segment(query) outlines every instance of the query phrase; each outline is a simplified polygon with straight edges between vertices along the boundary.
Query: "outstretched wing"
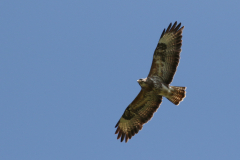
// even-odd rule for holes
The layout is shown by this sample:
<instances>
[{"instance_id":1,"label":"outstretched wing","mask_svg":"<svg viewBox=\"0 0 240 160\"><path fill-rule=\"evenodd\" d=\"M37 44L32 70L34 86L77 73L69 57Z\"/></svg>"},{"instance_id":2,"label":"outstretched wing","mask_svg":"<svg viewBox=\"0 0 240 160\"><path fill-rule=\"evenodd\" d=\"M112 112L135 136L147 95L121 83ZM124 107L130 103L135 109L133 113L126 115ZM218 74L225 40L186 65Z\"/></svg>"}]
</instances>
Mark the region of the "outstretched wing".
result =
<instances>
[{"instance_id":1,"label":"outstretched wing","mask_svg":"<svg viewBox=\"0 0 240 160\"><path fill-rule=\"evenodd\" d=\"M173 26L172 26L171 22L166 31L164 29L154 53L152 64L149 75L147 76L150 77L155 75L160 76L164 83L169 84L171 83L179 62L181 49L182 43L182 32L184 28L184 26L180 28L181 24L180 22L177 26L177 22L175 22Z\"/></svg>"},{"instance_id":2,"label":"outstretched wing","mask_svg":"<svg viewBox=\"0 0 240 160\"><path fill-rule=\"evenodd\" d=\"M125 137L125 142L140 131L142 128L144 123L148 122L153 116L154 112L158 109L160 104L162 101L162 96L158 95L153 91L145 91L141 90L137 97L134 100L131 104L127 107L122 116L116 125L115 128L117 127L115 134L118 134L117 140L121 137L121 143Z\"/></svg>"}]
</instances>

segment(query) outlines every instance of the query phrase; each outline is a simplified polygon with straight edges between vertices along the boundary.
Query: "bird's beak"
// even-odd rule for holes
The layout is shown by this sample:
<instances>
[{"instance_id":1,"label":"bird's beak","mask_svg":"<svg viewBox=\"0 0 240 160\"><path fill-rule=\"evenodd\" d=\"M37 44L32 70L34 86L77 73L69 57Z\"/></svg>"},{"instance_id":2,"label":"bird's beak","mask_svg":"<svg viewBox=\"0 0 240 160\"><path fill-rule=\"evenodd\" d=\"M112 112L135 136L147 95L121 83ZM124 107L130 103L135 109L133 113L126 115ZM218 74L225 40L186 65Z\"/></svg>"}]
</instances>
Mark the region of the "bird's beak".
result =
<instances>
[{"instance_id":1,"label":"bird's beak","mask_svg":"<svg viewBox=\"0 0 240 160\"><path fill-rule=\"evenodd\" d=\"M137 82L140 82L140 80L137 80Z\"/></svg>"}]
</instances>

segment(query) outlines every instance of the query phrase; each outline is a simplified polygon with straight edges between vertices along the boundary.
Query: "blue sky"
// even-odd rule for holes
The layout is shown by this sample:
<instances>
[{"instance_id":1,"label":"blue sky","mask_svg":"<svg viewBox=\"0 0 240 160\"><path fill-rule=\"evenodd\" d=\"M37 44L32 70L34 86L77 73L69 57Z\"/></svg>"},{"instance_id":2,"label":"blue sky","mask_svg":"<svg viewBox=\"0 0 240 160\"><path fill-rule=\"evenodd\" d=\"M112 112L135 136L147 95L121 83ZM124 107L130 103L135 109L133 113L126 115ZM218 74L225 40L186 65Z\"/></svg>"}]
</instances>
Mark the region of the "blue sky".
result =
<instances>
[{"instance_id":1,"label":"blue sky","mask_svg":"<svg viewBox=\"0 0 240 160\"><path fill-rule=\"evenodd\" d=\"M19 1L3 0L0 6L0 72L1 76L0 81L0 159L7 160L21 160L110 159L139 159L197 160L228 159L234 160L240 158L240 131L239 82L240 56L239 49L240 33L239 29L240 1L192 1L188 0L180 1L84 1L61 1L47 0L37 1L23 0ZM163 102L151 121L144 125L142 130L127 143L120 143L115 134L115 126L125 109L141 90L136 79L147 77L150 69L153 53L163 29L176 20L186 27L183 32L183 43L180 64L171 85L187 87L187 95L184 101L177 107L164 98Z\"/></svg>"}]
</instances>

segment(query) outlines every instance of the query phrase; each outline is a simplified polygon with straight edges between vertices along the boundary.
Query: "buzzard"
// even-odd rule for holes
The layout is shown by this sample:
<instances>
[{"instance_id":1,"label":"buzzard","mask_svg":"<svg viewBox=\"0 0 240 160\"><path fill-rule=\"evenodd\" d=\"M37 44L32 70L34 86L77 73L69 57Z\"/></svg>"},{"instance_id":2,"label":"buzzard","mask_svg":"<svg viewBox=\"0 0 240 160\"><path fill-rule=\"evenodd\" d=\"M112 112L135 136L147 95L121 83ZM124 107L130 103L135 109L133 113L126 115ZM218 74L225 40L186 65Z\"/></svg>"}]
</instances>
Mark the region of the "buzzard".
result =
<instances>
[{"instance_id":1,"label":"buzzard","mask_svg":"<svg viewBox=\"0 0 240 160\"><path fill-rule=\"evenodd\" d=\"M143 125L149 121L153 116L154 112L156 112L160 105L162 101L162 97L165 97L174 104L177 105L185 98L185 91L186 87L182 87L170 86L177 68L179 62L182 43L182 33L184 26L181 27L181 22L177 26L177 22L175 22L172 27L172 23L168 26L167 30L164 29L162 33L159 41L155 50L153 57L152 65L149 73L147 78L137 80L137 81L141 87L141 91L129 106L127 107L122 116L115 126L116 130L115 134L118 134L117 139L121 138L121 142L125 139L126 144L129 138L130 139L142 129Z\"/></svg>"}]
</instances>

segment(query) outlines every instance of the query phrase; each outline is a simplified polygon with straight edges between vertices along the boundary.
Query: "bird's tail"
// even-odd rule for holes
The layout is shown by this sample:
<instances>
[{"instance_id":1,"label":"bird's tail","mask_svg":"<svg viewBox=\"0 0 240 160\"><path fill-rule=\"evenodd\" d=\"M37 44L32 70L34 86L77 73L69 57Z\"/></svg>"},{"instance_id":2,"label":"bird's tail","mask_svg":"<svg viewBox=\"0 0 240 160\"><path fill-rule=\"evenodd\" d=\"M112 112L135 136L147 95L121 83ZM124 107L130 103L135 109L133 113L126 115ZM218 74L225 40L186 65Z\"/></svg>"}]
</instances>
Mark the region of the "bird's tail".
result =
<instances>
[{"instance_id":1,"label":"bird's tail","mask_svg":"<svg viewBox=\"0 0 240 160\"><path fill-rule=\"evenodd\" d=\"M172 91L172 92L171 96L168 96L167 99L176 105L177 105L185 98L186 94L186 87L182 87L170 86L170 87Z\"/></svg>"}]
</instances>

